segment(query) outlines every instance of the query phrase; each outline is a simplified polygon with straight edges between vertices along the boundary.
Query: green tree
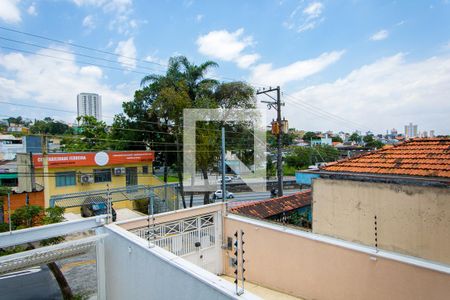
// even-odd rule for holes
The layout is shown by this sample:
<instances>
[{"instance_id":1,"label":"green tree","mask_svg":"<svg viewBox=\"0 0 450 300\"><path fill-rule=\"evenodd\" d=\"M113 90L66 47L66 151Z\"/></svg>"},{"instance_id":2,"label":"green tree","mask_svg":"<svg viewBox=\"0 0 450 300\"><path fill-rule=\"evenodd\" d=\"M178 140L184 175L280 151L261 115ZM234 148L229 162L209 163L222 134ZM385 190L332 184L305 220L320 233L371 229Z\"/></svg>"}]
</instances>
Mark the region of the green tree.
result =
<instances>
[{"instance_id":1,"label":"green tree","mask_svg":"<svg viewBox=\"0 0 450 300\"><path fill-rule=\"evenodd\" d=\"M333 136L332 138L332 142L336 142L343 143L342 137L341 139L339 136Z\"/></svg>"},{"instance_id":2,"label":"green tree","mask_svg":"<svg viewBox=\"0 0 450 300\"><path fill-rule=\"evenodd\" d=\"M358 133L354 132L356 133L352 133L352 135L350 135L349 140L350 141L357 142L357 143L361 141L361 137Z\"/></svg>"},{"instance_id":3,"label":"green tree","mask_svg":"<svg viewBox=\"0 0 450 300\"><path fill-rule=\"evenodd\" d=\"M309 166L319 162L329 162L337 160L339 156L339 151L333 147L326 145L319 145L312 147L295 147L292 153L286 157L286 162L288 166L294 167L298 169L305 169Z\"/></svg>"},{"instance_id":4,"label":"green tree","mask_svg":"<svg viewBox=\"0 0 450 300\"><path fill-rule=\"evenodd\" d=\"M6 200L8 193L10 193L12 188L4 186L0 186L0 224L2 224L4 223L4 201ZM5 226L3 224L2 227L4 230Z\"/></svg>"},{"instance_id":5,"label":"green tree","mask_svg":"<svg viewBox=\"0 0 450 300\"><path fill-rule=\"evenodd\" d=\"M147 108L150 115L156 115L158 120L162 120L164 126L170 127L170 132L175 141L176 151L176 167L181 188L183 204L185 204L183 193L181 168L182 164L181 147L183 109L190 108L250 108L255 106L253 88L242 82L221 83L214 79L206 78L208 70L217 66L216 62L208 61L199 65L193 64L184 56L170 58L166 74L162 75L152 74L143 78L142 83L149 91L151 102ZM220 124L200 122L197 128L198 132L196 136L198 147L196 152L197 156L197 166L206 180L208 176L208 171L215 167L219 156L218 145ZM204 194L204 204L209 203L209 193ZM241 155L249 155L246 151Z\"/></svg>"},{"instance_id":6,"label":"green tree","mask_svg":"<svg viewBox=\"0 0 450 300\"><path fill-rule=\"evenodd\" d=\"M303 140L309 142L313 139L317 139L318 137L316 133L314 132L309 131L305 133L302 138Z\"/></svg>"},{"instance_id":7,"label":"green tree","mask_svg":"<svg viewBox=\"0 0 450 300\"><path fill-rule=\"evenodd\" d=\"M38 225L42 223L42 218L43 208L39 206L31 205L27 205L29 206L24 206L15 210L11 215L11 221L14 229L21 229L31 227Z\"/></svg>"},{"instance_id":8,"label":"green tree","mask_svg":"<svg viewBox=\"0 0 450 300\"><path fill-rule=\"evenodd\" d=\"M110 149L111 142L109 134L106 123L102 121L98 121L95 117L91 116L82 116L77 118L77 122L81 122L80 128L81 132L78 136L63 137L62 142L65 151L69 152L86 151L96 151L101 150Z\"/></svg>"},{"instance_id":9,"label":"green tree","mask_svg":"<svg viewBox=\"0 0 450 300\"><path fill-rule=\"evenodd\" d=\"M37 120L30 128L30 132L34 134L47 134L56 135L73 134L73 131L68 125L58 121L56 121L49 117L47 117L42 120Z\"/></svg>"}]
</instances>

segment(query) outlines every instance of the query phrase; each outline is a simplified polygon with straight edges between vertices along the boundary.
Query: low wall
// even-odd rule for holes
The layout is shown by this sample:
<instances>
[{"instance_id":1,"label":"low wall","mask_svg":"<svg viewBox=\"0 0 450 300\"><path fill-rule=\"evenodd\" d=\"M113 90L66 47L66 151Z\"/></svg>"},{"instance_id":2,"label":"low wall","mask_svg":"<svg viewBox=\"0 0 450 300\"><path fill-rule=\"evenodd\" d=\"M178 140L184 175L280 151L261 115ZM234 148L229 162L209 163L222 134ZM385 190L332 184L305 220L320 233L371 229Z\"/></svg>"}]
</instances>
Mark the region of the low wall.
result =
<instances>
[{"instance_id":1,"label":"low wall","mask_svg":"<svg viewBox=\"0 0 450 300\"><path fill-rule=\"evenodd\" d=\"M168 212L155 215L154 223L163 223L182 219L220 211L225 212L225 203L216 203L202 206ZM149 218L146 216L138 218L132 220L128 220L115 223L123 228L127 230L131 230L148 226Z\"/></svg>"},{"instance_id":2,"label":"low wall","mask_svg":"<svg viewBox=\"0 0 450 300\"><path fill-rule=\"evenodd\" d=\"M99 268L105 268L103 273L100 269L100 274L104 273L105 293L106 299L224 299L260 299L249 293L240 297L234 295L234 285L193 264L158 247L149 248L147 241L138 237L114 224L103 227L102 232L109 234L104 238L104 262L100 262Z\"/></svg>"},{"instance_id":3,"label":"low wall","mask_svg":"<svg viewBox=\"0 0 450 300\"><path fill-rule=\"evenodd\" d=\"M246 269L246 279L251 282L305 299L376 299L450 299L450 266L440 265L387 251L379 251L377 254L373 248L281 226L230 214L225 219L225 239L232 236L236 230L244 230ZM231 251L224 251L224 263L226 275L233 276L233 270L230 265Z\"/></svg>"},{"instance_id":4,"label":"low wall","mask_svg":"<svg viewBox=\"0 0 450 300\"><path fill-rule=\"evenodd\" d=\"M18 194L14 193L11 193L11 197L10 201L11 205L11 211L12 213L17 209L22 207L26 205L26 197L27 193L22 193ZM42 191L38 192L32 192L28 193L29 205L33 205L38 206L45 208L44 206L45 202L44 197L44 193L45 192ZM8 204L7 197L5 194L4 199L4 203L3 207L4 211L4 216L5 222L8 222Z\"/></svg>"}]
</instances>

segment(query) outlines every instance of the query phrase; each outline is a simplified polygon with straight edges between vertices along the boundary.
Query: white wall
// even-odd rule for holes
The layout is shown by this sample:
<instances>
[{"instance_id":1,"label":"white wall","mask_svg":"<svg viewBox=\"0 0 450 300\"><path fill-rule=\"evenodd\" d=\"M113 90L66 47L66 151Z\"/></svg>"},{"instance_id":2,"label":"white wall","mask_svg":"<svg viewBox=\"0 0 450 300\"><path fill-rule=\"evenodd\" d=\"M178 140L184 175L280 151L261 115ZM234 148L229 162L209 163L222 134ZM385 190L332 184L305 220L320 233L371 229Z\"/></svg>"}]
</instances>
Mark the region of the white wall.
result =
<instances>
[{"instance_id":1,"label":"white wall","mask_svg":"<svg viewBox=\"0 0 450 300\"><path fill-rule=\"evenodd\" d=\"M234 285L197 266L158 247L149 248L146 240L142 239L118 226L112 224L100 229L109 235L104 239L104 263L100 262L100 268L104 267L106 299L234 299L259 299L248 292L240 297L234 296ZM103 272L99 270L100 277Z\"/></svg>"}]
</instances>

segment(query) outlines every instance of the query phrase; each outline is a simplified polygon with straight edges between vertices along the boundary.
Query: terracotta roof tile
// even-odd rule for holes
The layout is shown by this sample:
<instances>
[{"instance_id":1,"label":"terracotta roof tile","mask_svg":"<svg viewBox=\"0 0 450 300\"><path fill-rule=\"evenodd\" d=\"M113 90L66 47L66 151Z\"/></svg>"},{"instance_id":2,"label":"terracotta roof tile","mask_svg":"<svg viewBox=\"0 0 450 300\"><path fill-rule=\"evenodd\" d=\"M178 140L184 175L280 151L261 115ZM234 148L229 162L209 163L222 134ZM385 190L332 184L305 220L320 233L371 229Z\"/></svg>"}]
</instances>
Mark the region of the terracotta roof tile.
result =
<instances>
[{"instance_id":1,"label":"terracotta roof tile","mask_svg":"<svg viewBox=\"0 0 450 300\"><path fill-rule=\"evenodd\" d=\"M402 175L428 177L450 178L450 138L426 138L424 139L416 139L410 140L392 147L388 147L356 157L329 164L321 169L326 171L377 174Z\"/></svg>"},{"instance_id":2,"label":"terracotta roof tile","mask_svg":"<svg viewBox=\"0 0 450 300\"><path fill-rule=\"evenodd\" d=\"M264 219L284 212L293 210L311 204L312 195L311 190L307 190L290 195L265 200L255 201L236 206L231 208L229 212L246 215L253 217L260 218Z\"/></svg>"}]
</instances>

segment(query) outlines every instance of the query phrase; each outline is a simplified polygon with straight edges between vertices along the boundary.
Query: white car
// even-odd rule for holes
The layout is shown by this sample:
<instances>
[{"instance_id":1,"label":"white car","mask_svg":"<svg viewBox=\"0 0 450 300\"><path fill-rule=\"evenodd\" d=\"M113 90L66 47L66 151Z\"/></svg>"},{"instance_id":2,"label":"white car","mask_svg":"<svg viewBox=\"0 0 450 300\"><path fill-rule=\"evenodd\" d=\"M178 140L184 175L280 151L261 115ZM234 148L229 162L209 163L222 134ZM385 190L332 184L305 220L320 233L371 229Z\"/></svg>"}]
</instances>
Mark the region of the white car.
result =
<instances>
[{"instance_id":1,"label":"white car","mask_svg":"<svg viewBox=\"0 0 450 300\"><path fill-rule=\"evenodd\" d=\"M222 190L217 190L213 195L213 199L222 199L223 195L222 197ZM226 193L226 197L227 199L231 199L234 198L234 194L230 192L227 191Z\"/></svg>"},{"instance_id":2,"label":"white car","mask_svg":"<svg viewBox=\"0 0 450 300\"><path fill-rule=\"evenodd\" d=\"M225 182L228 183L232 182L233 178L230 176L225 176ZM218 182L220 184L222 183L222 179L219 179Z\"/></svg>"}]
</instances>

